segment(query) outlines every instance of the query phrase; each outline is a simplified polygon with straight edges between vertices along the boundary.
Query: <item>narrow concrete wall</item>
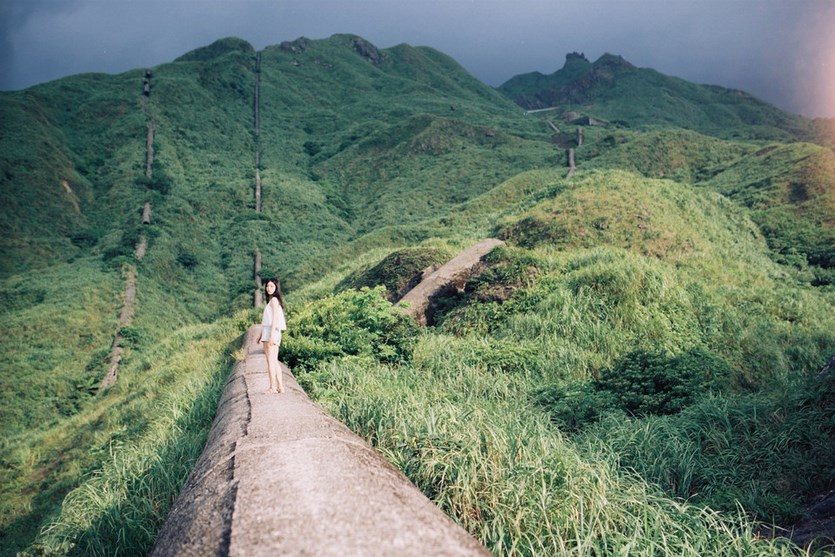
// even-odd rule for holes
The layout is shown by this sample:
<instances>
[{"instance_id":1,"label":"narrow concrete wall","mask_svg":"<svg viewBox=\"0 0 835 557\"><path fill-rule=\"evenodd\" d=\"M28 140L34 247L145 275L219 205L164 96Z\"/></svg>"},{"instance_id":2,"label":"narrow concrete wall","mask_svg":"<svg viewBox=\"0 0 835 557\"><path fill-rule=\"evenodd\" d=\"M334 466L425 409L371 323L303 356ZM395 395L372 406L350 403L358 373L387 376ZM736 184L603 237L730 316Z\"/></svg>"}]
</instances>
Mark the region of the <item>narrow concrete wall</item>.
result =
<instances>
[{"instance_id":1,"label":"narrow concrete wall","mask_svg":"<svg viewBox=\"0 0 835 557\"><path fill-rule=\"evenodd\" d=\"M150 201L146 201L143 206L142 219L142 224L145 225L151 224L151 205Z\"/></svg>"},{"instance_id":2,"label":"narrow concrete wall","mask_svg":"<svg viewBox=\"0 0 835 557\"><path fill-rule=\"evenodd\" d=\"M153 146L154 140L154 135L156 126L156 122L150 119L147 123L146 146L146 162L145 175L148 179L152 178L153 174L154 150Z\"/></svg>"},{"instance_id":3,"label":"narrow concrete wall","mask_svg":"<svg viewBox=\"0 0 835 557\"><path fill-rule=\"evenodd\" d=\"M569 169L566 178L571 178L576 171L575 156L575 149L571 148L567 150Z\"/></svg>"},{"instance_id":4,"label":"narrow concrete wall","mask_svg":"<svg viewBox=\"0 0 835 557\"><path fill-rule=\"evenodd\" d=\"M259 341L260 326L249 329L244 342L247 360L237 363L228 381L206 447L178 497L151 552L151 556L270 556L279 555L350 556L383 555L404 556L442 555L447 556L489 555L485 548L435 506L415 486L376 451L312 402L285 367L285 393L278 395L267 393L266 361Z\"/></svg>"},{"instance_id":5,"label":"narrow concrete wall","mask_svg":"<svg viewBox=\"0 0 835 557\"><path fill-rule=\"evenodd\" d=\"M256 167L255 174L255 209L256 213L261 213L262 206L261 204L262 190L262 186L260 174L260 169Z\"/></svg>"},{"instance_id":6,"label":"narrow concrete wall","mask_svg":"<svg viewBox=\"0 0 835 557\"><path fill-rule=\"evenodd\" d=\"M263 284L261 276L261 254L260 249L256 248L254 256L253 276L256 284L256 288L253 296L254 306L256 308L261 306L263 302Z\"/></svg>"},{"instance_id":7,"label":"narrow concrete wall","mask_svg":"<svg viewBox=\"0 0 835 557\"><path fill-rule=\"evenodd\" d=\"M121 333L122 327L130 325L133 315L136 302L136 267L130 264L125 271L125 288L123 294L123 306L120 313L119 322L119 329L116 333L112 342L108 366L108 370L100 383L99 390L104 390L116 383L119 365L122 359L124 338ZM144 240L144 235L140 240L136 248L137 252L141 251L144 256L145 246L141 245Z\"/></svg>"},{"instance_id":8,"label":"narrow concrete wall","mask_svg":"<svg viewBox=\"0 0 835 557\"><path fill-rule=\"evenodd\" d=\"M255 213L261 213L261 199L260 154L260 85L261 63L261 52L256 52L256 67L254 101L254 125L255 147L255 189L254 193L255 201ZM254 256L254 278L256 282L256 287L253 297L254 307L260 307L262 304L262 282L260 274L261 268L261 255L260 250L257 245Z\"/></svg>"},{"instance_id":9,"label":"narrow concrete wall","mask_svg":"<svg viewBox=\"0 0 835 557\"><path fill-rule=\"evenodd\" d=\"M434 299L462 288L472 275L482 257L498 246L505 244L501 240L489 238L481 241L467 249L429 275L414 288L403 296L397 305L402 308L404 312L414 318L421 325L432 324L435 311L433 303Z\"/></svg>"},{"instance_id":10,"label":"narrow concrete wall","mask_svg":"<svg viewBox=\"0 0 835 557\"><path fill-rule=\"evenodd\" d=\"M261 53L260 51L256 53L255 85L254 108L254 125L256 137L260 136L260 85L261 63Z\"/></svg>"}]
</instances>

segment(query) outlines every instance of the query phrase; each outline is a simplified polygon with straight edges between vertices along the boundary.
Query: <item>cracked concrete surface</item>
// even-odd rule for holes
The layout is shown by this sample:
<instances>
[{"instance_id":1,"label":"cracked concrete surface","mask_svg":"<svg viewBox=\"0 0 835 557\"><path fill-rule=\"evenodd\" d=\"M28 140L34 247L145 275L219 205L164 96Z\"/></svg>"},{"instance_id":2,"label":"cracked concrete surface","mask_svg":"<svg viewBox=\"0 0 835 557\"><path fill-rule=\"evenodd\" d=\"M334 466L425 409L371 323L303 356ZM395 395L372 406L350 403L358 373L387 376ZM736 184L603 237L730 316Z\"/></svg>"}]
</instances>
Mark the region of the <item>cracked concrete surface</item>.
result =
<instances>
[{"instance_id":1,"label":"cracked concrete surface","mask_svg":"<svg viewBox=\"0 0 835 557\"><path fill-rule=\"evenodd\" d=\"M285 394L267 394L266 362L258 340L260 327L252 327L245 336L246 360L236 365L228 381L204 451L178 497L152 550L151 556L221 555L244 556L276 555L347 556L386 555L409 556L443 555L448 556L490 555L487 550L433 504L407 478L364 441L312 403L285 366Z\"/></svg>"}]
</instances>

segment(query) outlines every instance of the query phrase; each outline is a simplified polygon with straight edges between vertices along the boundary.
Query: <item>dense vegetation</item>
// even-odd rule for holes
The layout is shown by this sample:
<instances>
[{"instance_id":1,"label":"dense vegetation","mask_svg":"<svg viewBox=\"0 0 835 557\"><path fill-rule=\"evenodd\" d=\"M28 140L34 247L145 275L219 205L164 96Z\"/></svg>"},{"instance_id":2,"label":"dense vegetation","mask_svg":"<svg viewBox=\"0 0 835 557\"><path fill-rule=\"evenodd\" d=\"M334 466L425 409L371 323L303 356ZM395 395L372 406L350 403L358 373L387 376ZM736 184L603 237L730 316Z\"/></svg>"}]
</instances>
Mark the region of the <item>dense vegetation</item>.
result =
<instances>
[{"instance_id":1,"label":"dense vegetation","mask_svg":"<svg viewBox=\"0 0 835 557\"><path fill-rule=\"evenodd\" d=\"M279 275L287 291L289 326L283 353L312 397L386 455L432 499L497 554L788 555L799 550L784 538L769 540L762 526L791 527L812 497L835 487L835 377L816 373L835 353L835 186L830 122L808 122L737 92L691 84L607 56L593 64L576 55L554 76L520 76L499 89L511 97L558 108L530 115L435 50L402 45L382 51L357 36L337 35L326 40L286 42L257 53L243 40L225 39L152 69L149 97L142 96L144 69L115 76L84 74L0 96L4 127L0 140L0 288L2 325L0 547L3 555L134 554L147 552L204 439L245 326L254 321L252 262L256 246L263 255L263 275ZM420 330L391 307L422 271L488 235L506 240L462 291L442 301L434 327ZM116 387L100 392L111 342L120 331L125 349ZM136 269L138 300L130 326L118 324L126 269ZM577 145L570 118L606 118L608 125L585 127L583 145ZM147 123L155 123L153 176L144 176ZM261 148L262 211L254 210L255 148ZM577 146L578 173L566 180L564 147ZM256 77L260 78L260 134L255 133L253 109ZM153 205L152 225L139 224L144 202ZM148 253L139 260L133 248L144 235ZM547 119L564 129L555 137Z\"/></svg>"}]
</instances>

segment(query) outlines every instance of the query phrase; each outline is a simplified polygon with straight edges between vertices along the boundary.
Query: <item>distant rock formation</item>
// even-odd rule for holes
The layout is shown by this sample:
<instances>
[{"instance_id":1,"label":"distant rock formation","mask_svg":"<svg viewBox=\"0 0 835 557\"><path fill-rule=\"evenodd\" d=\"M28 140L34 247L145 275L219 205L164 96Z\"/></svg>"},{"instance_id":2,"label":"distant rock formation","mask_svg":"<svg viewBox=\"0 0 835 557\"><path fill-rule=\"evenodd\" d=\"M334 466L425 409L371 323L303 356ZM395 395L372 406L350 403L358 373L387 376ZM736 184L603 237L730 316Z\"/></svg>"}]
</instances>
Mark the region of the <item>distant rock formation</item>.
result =
<instances>
[{"instance_id":1,"label":"distant rock formation","mask_svg":"<svg viewBox=\"0 0 835 557\"><path fill-rule=\"evenodd\" d=\"M529 82L531 73L515 77L499 88L499 90L512 91L513 100L525 109L532 110L558 106L586 103L601 89L611 84L619 74L633 70L636 68L621 56L606 53L593 63L589 62L583 53L572 52L567 54L563 68L548 76L541 76L533 82Z\"/></svg>"},{"instance_id":2,"label":"distant rock formation","mask_svg":"<svg viewBox=\"0 0 835 557\"><path fill-rule=\"evenodd\" d=\"M353 46L358 53L375 65L379 66L386 61L386 56L375 46L366 40L356 36L352 41Z\"/></svg>"},{"instance_id":3,"label":"distant rock formation","mask_svg":"<svg viewBox=\"0 0 835 557\"><path fill-rule=\"evenodd\" d=\"M304 51L311 45L311 40L305 37L301 37L293 41L285 41L281 42L279 46L283 50L287 52L295 53L299 53Z\"/></svg>"},{"instance_id":4,"label":"distant rock formation","mask_svg":"<svg viewBox=\"0 0 835 557\"><path fill-rule=\"evenodd\" d=\"M564 68L574 63L581 62L586 64L590 64L589 60L585 57L584 53L573 52L566 54L566 59L564 64Z\"/></svg>"}]
</instances>

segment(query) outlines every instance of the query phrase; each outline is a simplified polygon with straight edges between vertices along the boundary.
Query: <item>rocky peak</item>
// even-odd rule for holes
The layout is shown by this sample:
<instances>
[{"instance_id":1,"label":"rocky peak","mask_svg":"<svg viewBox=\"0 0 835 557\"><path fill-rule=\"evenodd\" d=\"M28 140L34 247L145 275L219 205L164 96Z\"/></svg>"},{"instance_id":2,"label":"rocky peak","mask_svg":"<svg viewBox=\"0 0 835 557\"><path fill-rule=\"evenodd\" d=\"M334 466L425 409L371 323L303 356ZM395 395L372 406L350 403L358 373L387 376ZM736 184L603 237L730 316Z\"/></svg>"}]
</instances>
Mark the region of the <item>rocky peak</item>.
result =
<instances>
[{"instance_id":1,"label":"rocky peak","mask_svg":"<svg viewBox=\"0 0 835 557\"><path fill-rule=\"evenodd\" d=\"M604 53L599 59L594 62L593 66L597 69L607 69L612 71L636 69L634 65L627 61L621 55L615 55L608 53Z\"/></svg>"},{"instance_id":2,"label":"rocky peak","mask_svg":"<svg viewBox=\"0 0 835 557\"><path fill-rule=\"evenodd\" d=\"M589 60L585 57L584 53L573 52L566 54L564 68L567 67L580 64L585 65L590 64Z\"/></svg>"},{"instance_id":3,"label":"rocky peak","mask_svg":"<svg viewBox=\"0 0 835 557\"><path fill-rule=\"evenodd\" d=\"M380 51L375 45L360 37L354 37L352 41L353 46L356 51L365 58L369 60L373 64L378 66L385 61L385 54Z\"/></svg>"},{"instance_id":4,"label":"rocky peak","mask_svg":"<svg viewBox=\"0 0 835 557\"><path fill-rule=\"evenodd\" d=\"M286 52L297 53L305 51L311 44L311 40L305 37L301 37L293 41L284 41L280 44L280 48Z\"/></svg>"},{"instance_id":5,"label":"rocky peak","mask_svg":"<svg viewBox=\"0 0 835 557\"><path fill-rule=\"evenodd\" d=\"M207 46L201 47L191 51L175 59L175 62L182 62L205 61L215 59L232 52L240 51L248 54L256 51L248 42L236 37L227 37L216 41Z\"/></svg>"}]
</instances>

